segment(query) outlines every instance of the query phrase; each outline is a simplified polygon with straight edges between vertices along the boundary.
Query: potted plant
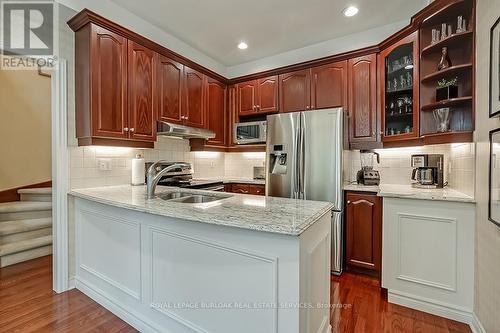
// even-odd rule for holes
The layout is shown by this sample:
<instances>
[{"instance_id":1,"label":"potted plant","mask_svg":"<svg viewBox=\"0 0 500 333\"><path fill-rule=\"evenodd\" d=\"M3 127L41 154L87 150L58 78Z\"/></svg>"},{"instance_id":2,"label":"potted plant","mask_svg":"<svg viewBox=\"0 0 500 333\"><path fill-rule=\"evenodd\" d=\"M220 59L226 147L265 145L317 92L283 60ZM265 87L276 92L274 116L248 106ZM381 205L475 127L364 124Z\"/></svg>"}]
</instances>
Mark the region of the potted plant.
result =
<instances>
[{"instance_id":1,"label":"potted plant","mask_svg":"<svg viewBox=\"0 0 500 333\"><path fill-rule=\"evenodd\" d=\"M458 96L458 86L457 84L458 80L458 76L454 78L449 80L445 79L438 81L438 87L436 90L436 101L449 100L447 99L457 98Z\"/></svg>"}]
</instances>

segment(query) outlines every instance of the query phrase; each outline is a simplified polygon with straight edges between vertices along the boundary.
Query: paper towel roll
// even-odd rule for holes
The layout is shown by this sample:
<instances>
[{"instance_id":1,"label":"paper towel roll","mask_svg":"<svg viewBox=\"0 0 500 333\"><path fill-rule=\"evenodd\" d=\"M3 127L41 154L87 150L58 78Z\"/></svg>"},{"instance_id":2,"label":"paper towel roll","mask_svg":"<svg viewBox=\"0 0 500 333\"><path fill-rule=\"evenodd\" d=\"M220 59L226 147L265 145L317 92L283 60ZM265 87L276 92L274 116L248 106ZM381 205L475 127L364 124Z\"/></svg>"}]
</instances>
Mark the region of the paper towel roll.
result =
<instances>
[{"instance_id":1,"label":"paper towel roll","mask_svg":"<svg viewBox=\"0 0 500 333\"><path fill-rule=\"evenodd\" d=\"M136 157L136 158L132 159L132 185L143 185L145 182L145 161L139 153Z\"/></svg>"}]
</instances>

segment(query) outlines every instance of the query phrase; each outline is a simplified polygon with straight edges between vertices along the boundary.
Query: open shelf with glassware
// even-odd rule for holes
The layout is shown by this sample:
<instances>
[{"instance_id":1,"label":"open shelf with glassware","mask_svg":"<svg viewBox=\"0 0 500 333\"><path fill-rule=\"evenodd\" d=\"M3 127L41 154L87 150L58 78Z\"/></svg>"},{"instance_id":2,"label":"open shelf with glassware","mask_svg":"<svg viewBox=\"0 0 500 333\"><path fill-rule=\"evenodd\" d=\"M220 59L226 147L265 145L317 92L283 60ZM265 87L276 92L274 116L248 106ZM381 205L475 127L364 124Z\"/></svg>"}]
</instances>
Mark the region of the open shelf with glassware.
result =
<instances>
[{"instance_id":1,"label":"open shelf with glassware","mask_svg":"<svg viewBox=\"0 0 500 333\"><path fill-rule=\"evenodd\" d=\"M474 82L475 78L474 69L474 24L475 19L474 10L474 1L458 0L452 2L447 6L422 22L420 29L420 133L425 142L432 143L471 141L474 128Z\"/></svg>"}]
</instances>

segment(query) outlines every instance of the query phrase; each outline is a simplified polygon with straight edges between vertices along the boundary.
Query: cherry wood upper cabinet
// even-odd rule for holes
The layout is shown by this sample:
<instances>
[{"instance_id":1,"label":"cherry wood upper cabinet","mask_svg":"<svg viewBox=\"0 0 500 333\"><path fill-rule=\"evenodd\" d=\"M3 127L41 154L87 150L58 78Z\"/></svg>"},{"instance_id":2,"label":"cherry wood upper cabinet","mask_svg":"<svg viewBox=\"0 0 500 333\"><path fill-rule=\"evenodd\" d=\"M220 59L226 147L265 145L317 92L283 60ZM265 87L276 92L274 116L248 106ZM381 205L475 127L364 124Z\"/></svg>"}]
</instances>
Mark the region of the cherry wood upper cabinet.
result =
<instances>
[{"instance_id":1,"label":"cherry wood upper cabinet","mask_svg":"<svg viewBox=\"0 0 500 333\"><path fill-rule=\"evenodd\" d=\"M242 116L260 114L265 114L278 112L278 76L273 76L245 82L244 82L237 85L238 93L238 114Z\"/></svg>"},{"instance_id":2,"label":"cherry wood upper cabinet","mask_svg":"<svg viewBox=\"0 0 500 333\"><path fill-rule=\"evenodd\" d=\"M85 82L80 79L76 80L77 91L87 95L88 91L85 86L91 78L91 96L77 95L77 107L87 108L91 101L91 107L92 131L90 131L89 124L81 118L87 118L83 109L77 116L77 137L84 137L93 136L110 138L128 138L128 114L127 91L127 40L119 35L100 27L92 25L90 35L84 35L84 31L80 32L81 37L77 43L76 49L84 51L90 48L91 60L77 56L77 76L84 78ZM89 69L90 65L91 76L89 78ZM87 41L90 36L90 46Z\"/></svg>"},{"instance_id":3,"label":"cherry wood upper cabinet","mask_svg":"<svg viewBox=\"0 0 500 333\"><path fill-rule=\"evenodd\" d=\"M237 99L238 115L250 115L255 113L256 109L257 82L254 80L246 82L237 85Z\"/></svg>"},{"instance_id":4,"label":"cherry wood upper cabinet","mask_svg":"<svg viewBox=\"0 0 500 333\"><path fill-rule=\"evenodd\" d=\"M207 127L215 133L215 138L208 140L208 144L224 146L226 142L225 138L226 126L226 100L227 88L224 84L212 78L208 78L207 81L206 103L207 121Z\"/></svg>"},{"instance_id":5,"label":"cherry wood upper cabinet","mask_svg":"<svg viewBox=\"0 0 500 333\"><path fill-rule=\"evenodd\" d=\"M157 105L155 97L156 89L156 63L157 55L151 50L129 40L128 45L128 85L129 107L129 130L131 139L153 141L155 141L156 135L156 107Z\"/></svg>"},{"instance_id":6,"label":"cherry wood upper cabinet","mask_svg":"<svg viewBox=\"0 0 500 333\"><path fill-rule=\"evenodd\" d=\"M347 270L360 270L367 273L380 276L381 266L382 236L382 199L375 194L365 194L347 192L346 197L347 197L346 224L347 239L346 250Z\"/></svg>"},{"instance_id":7,"label":"cherry wood upper cabinet","mask_svg":"<svg viewBox=\"0 0 500 333\"><path fill-rule=\"evenodd\" d=\"M316 109L340 107L347 109L348 105L347 99L348 93L348 83L347 79L348 75L347 70L347 61L341 61L317 67L311 69L312 76L311 87L311 109Z\"/></svg>"},{"instance_id":8,"label":"cherry wood upper cabinet","mask_svg":"<svg viewBox=\"0 0 500 333\"><path fill-rule=\"evenodd\" d=\"M278 112L278 76L272 76L267 78L257 79L257 102L256 109L257 113L269 113Z\"/></svg>"},{"instance_id":9,"label":"cherry wood upper cabinet","mask_svg":"<svg viewBox=\"0 0 500 333\"><path fill-rule=\"evenodd\" d=\"M205 115L205 105L204 101L205 99L204 78L205 78L203 74L186 66L184 68L184 85L185 89L184 98L184 102L182 105L183 111L184 123L188 126L204 128L206 122Z\"/></svg>"},{"instance_id":10,"label":"cherry wood upper cabinet","mask_svg":"<svg viewBox=\"0 0 500 333\"><path fill-rule=\"evenodd\" d=\"M280 112L289 112L309 110L311 106L310 90L311 82L311 73L310 69L307 69L279 75L279 84Z\"/></svg>"},{"instance_id":11,"label":"cherry wood upper cabinet","mask_svg":"<svg viewBox=\"0 0 500 333\"><path fill-rule=\"evenodd\" d=\"M348 64L349 100L348 106L349 124L349 140L351 144L356 143L377 142L379 137L377 126L377 56L375 54L354 58L349 60Z\"/></svg>"},{"instance_id":12,"label":"cherry wood upper cabinet","mask_svg":"<svg viewBox=\"0 0 500 333\"><path fill-rule=\"evenodd\" d=\"M159 109L158 118L163 121L177 123L181 123L183 119L181 111L181 106L183 87L183 65L164 56L160 55L158 63L158 105Z\"/></svg>"}]
</instances>

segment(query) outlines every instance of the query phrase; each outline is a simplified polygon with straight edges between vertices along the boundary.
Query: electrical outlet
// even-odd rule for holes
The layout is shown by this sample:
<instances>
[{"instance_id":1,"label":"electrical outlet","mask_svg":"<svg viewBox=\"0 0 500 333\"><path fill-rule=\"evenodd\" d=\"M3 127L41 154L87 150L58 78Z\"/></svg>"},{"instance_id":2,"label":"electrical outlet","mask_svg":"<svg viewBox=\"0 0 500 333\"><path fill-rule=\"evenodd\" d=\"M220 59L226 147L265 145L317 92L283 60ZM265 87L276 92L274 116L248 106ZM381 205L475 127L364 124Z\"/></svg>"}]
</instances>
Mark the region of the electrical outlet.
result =
<instances>
[{"instance_id":1,"label":"electrical outlet","mask_svg":"<svg viewBox=\"0 0 500 333\"><path fill-rule=\"evenodd\" d=\"M109 171L112 169L111 166L111 159L98 159L97 161L98 169L102 171Z\"/></svg>"}]
</instances>

